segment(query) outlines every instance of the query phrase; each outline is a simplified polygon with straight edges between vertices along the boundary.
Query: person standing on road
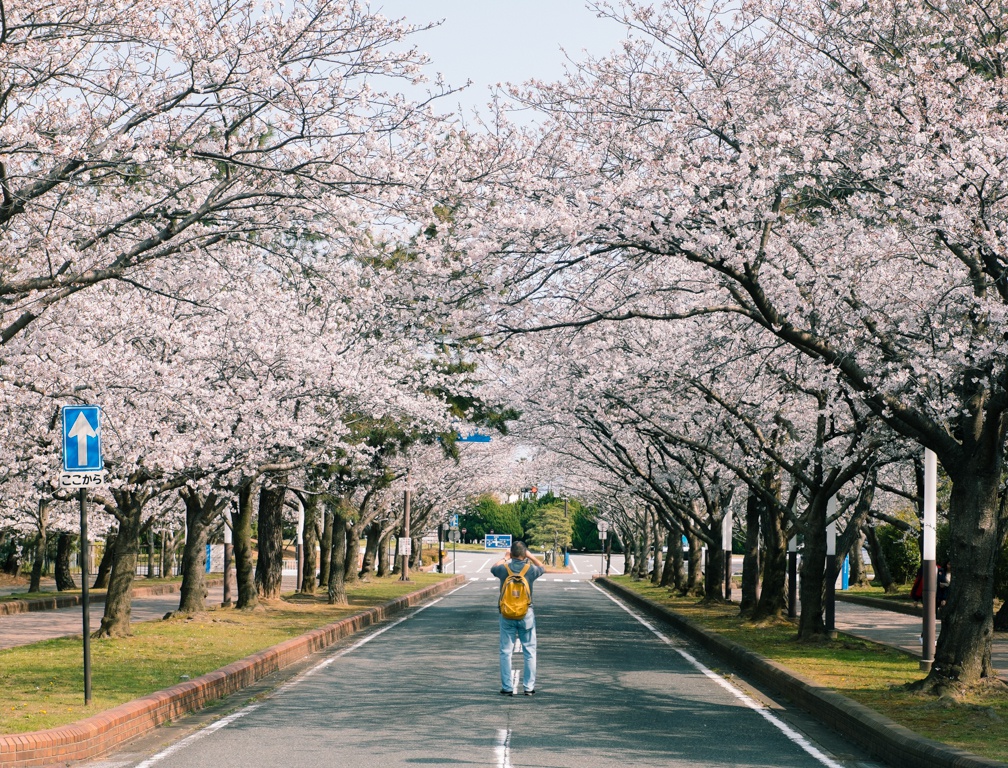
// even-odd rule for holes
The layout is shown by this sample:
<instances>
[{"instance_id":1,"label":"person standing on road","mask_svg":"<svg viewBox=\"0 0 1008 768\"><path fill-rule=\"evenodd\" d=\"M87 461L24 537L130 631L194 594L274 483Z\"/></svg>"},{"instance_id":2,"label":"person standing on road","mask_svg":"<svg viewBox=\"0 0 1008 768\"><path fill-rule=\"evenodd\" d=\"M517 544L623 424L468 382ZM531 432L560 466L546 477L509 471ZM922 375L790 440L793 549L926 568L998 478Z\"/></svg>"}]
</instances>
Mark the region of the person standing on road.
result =
<instances>
[{"instance_id":1,"label":"person standing on road","mask_svg":"<svg viewBox=\"0 0 1008 768\"><path fill-rule=\"evenodd\" d=\"M528 586L528 607L522 618L510 618L500 615L500 654L501 694L510 696L515 694L512 678L512 655L516 640L520 640L524 659L524 667L522 683L524 695L534 695L536 676L536 651L537 645L535 617L531 602L532 585L545 571L543 564L529 552L522 541L513 541L509 554L492 566L491 573L500 580L502 593L509 576L523 574Z\"/></svg>"}]
</instances>

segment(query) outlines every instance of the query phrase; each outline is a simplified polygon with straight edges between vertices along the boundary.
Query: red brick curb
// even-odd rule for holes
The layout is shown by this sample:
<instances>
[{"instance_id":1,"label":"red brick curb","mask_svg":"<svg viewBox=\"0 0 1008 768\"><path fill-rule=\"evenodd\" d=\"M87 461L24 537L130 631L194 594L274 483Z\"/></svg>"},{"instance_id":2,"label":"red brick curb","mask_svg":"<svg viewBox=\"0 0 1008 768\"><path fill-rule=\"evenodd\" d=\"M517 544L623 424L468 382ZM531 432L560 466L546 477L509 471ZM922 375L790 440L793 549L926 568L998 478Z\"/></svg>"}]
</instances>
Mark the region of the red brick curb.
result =
<instances>
[{"instance_id":1,"label":"red brick curb","mask_svg":"<svg viewBox=\"0 0 1008 768\"><path fill-rule=\"evenodd\" d=\"M0 601L0 616L80 606L82 600L81 595L76 594L68 595L57 594L49 597L20 600ZM175 583L154 585L146 587L135 587L132 592L132 597L143 597L170 594L180 591L181 582ZM106 596L106 590L89 593L89 602L94 603L104 603ZM223 583L223 577L206 579L206 587L216 586Z\"/></svg>"},{"instance_id":2,"label":"red brick curb","mask_svg":"<svg viewBox=\"0 0 1008 768\"><path fill-rule=\"evenodd\" d=\"M199 709L337 641L465 582L466 577L460 575L266 649L207 674L121 705L72 724L41 731L0 736L0 768L27 768L35 766L48 766L98 757L119 745L164 723Z\"/></svg>"},{"instance_id":3,"label":"red brick curb","mask_svg":"<svg viewBox=\"0 0 1008 768\"><path fill-rule=\"evenodd\" d=\"M596 583L655 617L667 622L678 631L731 665L746 676L772 688L827 725L867 750L875 757L896 768L1005 768L1005 764L923 737L879 713L829 689L819 686L782 666L697 625L666 607L657 604L606 578L596 578Z\"/></svg>"}]
</instances>

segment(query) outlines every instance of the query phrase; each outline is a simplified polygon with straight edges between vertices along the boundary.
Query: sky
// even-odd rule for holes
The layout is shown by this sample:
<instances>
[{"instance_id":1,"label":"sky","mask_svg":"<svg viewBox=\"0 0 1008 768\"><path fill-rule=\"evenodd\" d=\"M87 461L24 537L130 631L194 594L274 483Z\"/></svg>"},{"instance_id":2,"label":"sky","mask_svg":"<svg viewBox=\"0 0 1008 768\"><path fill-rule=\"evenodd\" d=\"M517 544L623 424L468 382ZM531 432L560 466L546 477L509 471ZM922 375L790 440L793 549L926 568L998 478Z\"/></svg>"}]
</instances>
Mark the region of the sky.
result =
<instances>
[{"instance_id":1,"label":"sky","mask_svg":"<svg viewBox=\"0 0 1008 768\"><path fill-rule=\"evenodd\" d=\"M583 50L599 57L618 47L624 35L624 28L609 19L599 19L596 12L588 9L583 0L371 0L372 9L392 18L403 17L414 25L445 19L439 28L414 35L412 42L431 57L430 76L440 71L449 85L460 86L468 80L473 81L467 92L452 98L467 112L483 106L490 98L489 87L499 82L521 83L531 78L554 80L562 76L566 59L562 49L572 58L581 59Z\"/></svg>"}]
</instances>

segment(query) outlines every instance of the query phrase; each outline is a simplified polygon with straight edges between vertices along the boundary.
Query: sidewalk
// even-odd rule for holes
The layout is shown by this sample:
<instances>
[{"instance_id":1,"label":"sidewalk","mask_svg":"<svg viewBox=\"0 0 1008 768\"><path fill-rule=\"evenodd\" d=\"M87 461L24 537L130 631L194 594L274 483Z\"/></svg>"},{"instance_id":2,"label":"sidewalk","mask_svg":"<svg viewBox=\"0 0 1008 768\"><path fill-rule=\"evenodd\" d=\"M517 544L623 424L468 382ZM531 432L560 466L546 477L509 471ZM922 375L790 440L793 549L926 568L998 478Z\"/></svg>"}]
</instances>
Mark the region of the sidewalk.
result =
<instances>
[{"instance_id":1,"label":"sidewalk","mask_svg":"<svg viewBox=\"0 0 1008 768\"><path fill-rule=\"evenodd\" d=\"M920 617L882 608L877 608L846 601L841 598L836 600L836 630L904 650L919 658L921 654L921 643L922 621ZM1002 679L1008 682L1008 633L995 631L992 642L992 663ZM936 639L940 632L941 624L939 620L936 630Z\"/></svg>"},{"instance_id":2,"label":"sidewalk","mask_svg":"<svg viewBox=\"0 0 1008 768\"><path fill-rule=\"evenodd\" d=\"M29 644L59 637L80 636L82 632L82 610L79 606L0 616L0 649ZM131 622L159 620L167 613L178 609L179 595L177 590L168 594L135 596L131 604ZM90 608L90 626L92 631L98 630L104 611L104 602L96 602ZM220 605L223 598L223 586L218 584L208 589L207 606ZM297 576L284 574L282 587L285 592L294 591ZM135 588L143 587L142 579L138 579Z\"/></svg>"}]
</instances>

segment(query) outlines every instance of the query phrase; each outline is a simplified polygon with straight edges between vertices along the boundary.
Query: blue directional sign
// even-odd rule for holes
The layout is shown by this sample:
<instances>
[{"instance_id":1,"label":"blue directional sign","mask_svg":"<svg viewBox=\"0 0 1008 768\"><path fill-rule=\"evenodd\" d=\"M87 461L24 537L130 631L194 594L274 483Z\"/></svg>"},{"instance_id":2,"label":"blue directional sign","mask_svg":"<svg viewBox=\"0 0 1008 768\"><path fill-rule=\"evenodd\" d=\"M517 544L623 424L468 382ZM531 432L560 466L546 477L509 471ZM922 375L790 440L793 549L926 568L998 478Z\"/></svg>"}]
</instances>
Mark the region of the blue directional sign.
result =
<instances>
[{"instance_id":1,"label":"blue directional sign","mask_svg":"<svg viewBox=\"0 0 1008 768\"><path fill-rule=\"evenodd\" d=\"M63 436L63 472L99 472L103 470L103 462L101 450L100 406L64 406L62 410Z\"/></svg>"},{"instance_id":2,"label":"blue directional sign","mask_svg":"<svg viewBox=\"0 0 1008 768\"><path fill-rule=\"evenodd\" d=\"M459 514L452 514L449 518L449 528L459 528Z\"/></svg>"},{"instance_id":3,"label":"blue directional sign","mask_svg":"<svg viewBox=\"0 0 1008 768\"><path fill-rule=\"evenodd\" d=\"M464 436L460 434L459 435L456 442L479 443L487 443L491 442L491 436L480 432L472 432L474 433Z\"/></svg>"},{"instance_id":4,"label":"blue directional sign","mask_svg":"<svg viewBox=\"0 0 1008 768\"><path fill-rule=\"evenodd\" d=\"M510 549L512 542L512 536L509 534L487 534L485 538L485 550Z\"/></svg>"}]
</instances>

